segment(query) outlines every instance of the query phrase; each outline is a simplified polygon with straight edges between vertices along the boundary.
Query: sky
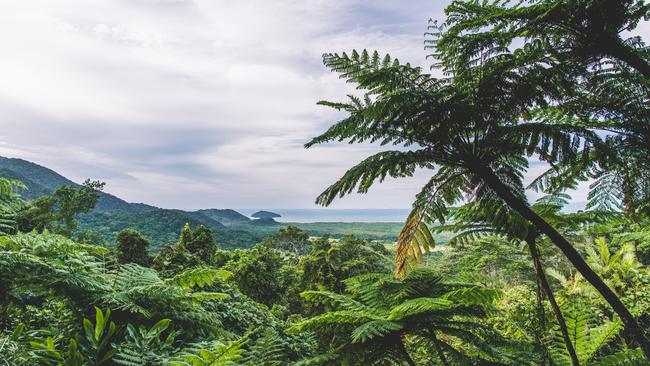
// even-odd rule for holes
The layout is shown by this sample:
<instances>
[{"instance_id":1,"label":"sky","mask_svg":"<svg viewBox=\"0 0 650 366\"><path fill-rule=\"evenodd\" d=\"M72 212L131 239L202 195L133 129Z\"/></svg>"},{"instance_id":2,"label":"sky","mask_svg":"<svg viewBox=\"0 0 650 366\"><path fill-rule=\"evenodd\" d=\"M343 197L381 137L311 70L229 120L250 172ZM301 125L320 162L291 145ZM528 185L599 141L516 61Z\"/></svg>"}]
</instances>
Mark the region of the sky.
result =
<instances>
[{"instance_id":1,"label":"sky","mask_svg":"<svg viewBox=\"0 0 650 366\"><path fill-rule=\"evenodd\" d=\"M352 145L337 143L306 149L302 145L344 115L316 104L320 100L342 101L354 89L322 66L322 53L365 48L387 53L416 65L428 67L422 42L428 19L441 19L446 1L420 0L405 2L386 0L248 0L232 1L210 0L51 0L0 1L0 43L4 47L0 72L0 155L26 159L48 167L79 183L87 178L106 181L106 191L132 202L143 202L166 208L316 208L314 198L355 163L383 148L373 145ZM387 181L364 195L352 195L333 203L333 208L407 208L431 172L419 171L413 178ZM575 198L584 201L584 188ZM531 174L544 169L534 165Z\"/></svg>"}]
</instances>

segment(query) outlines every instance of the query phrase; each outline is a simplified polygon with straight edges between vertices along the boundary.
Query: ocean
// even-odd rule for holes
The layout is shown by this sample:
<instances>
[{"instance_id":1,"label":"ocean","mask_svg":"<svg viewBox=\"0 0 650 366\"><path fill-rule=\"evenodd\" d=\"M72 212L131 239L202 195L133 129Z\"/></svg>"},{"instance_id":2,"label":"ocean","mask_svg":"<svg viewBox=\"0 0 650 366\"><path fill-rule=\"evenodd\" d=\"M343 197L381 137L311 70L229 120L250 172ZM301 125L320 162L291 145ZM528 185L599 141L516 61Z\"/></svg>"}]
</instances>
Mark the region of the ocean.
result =
<instances>
[{"instance_id":1,"label":"ocean","mask_svg":"<svg viewBox=\"0 0 650 366\"><path fill-rule=\"evenodd\" d=\"M403 223L410 212L410 209L272 209L264 208L263 210L272 212L282 215L275 221L282 222L309 223L318 222L343 222L347 223L354 222L392 222ZM262 209L235 209L239 212L250 217L250 215Z\"/></svg>"}]
</instances>

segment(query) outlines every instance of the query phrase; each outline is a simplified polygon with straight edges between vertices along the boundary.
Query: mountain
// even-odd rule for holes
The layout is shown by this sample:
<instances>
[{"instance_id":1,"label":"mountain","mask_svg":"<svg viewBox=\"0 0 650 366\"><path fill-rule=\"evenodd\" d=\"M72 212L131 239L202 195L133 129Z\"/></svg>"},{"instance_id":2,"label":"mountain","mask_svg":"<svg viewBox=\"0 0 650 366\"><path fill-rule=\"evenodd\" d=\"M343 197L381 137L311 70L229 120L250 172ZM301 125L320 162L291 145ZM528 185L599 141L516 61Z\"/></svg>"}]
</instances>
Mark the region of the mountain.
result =
<instances>
[{"instance_id":1,"label":"mountain","mask_svg":"<svg viewBox=\"0 0 650 366\"><path fill-rule=\"evenodd\" d=\"M63 185L71 185L78 186L80 185L70 180L50 169L42 166L22 159L12 158L0 157L0 176L17 179L23 182L29 188L21 194L27 199L33 199L41 196L50 194ZM96 211L103 211L122 210L128 212L144 212L156 209L156 207L140 203L129 203L117 197L107 193L101 192L99 200L95 208Z\"/></svg>"},{"instance_id":2,"label":"mountain","mask_svg":"<svg viewBox=\"0 0 650 366\"><path fill-rule=\"evenodd\" d=\"M262 219L269 219L277 218L281 217L281 215L273 212L267 211L261 210L263 211L258 211L252 214L251 217Z\"/></svg>"},{"instance_id":3,"label":"mountain","mask_svg":"<svg viewBox=\"0 0 650 366\"><path fill-rule=\"evenodd\" d=\"M220 223L226 226L234 226L247 225L251 223L251 219L248 217L234 210L230 209L204 209L196 211L196 212Z\"/></svg>"},{"instance_id":4,"label":"mountain","mask_svg":"<svg viewBox=\"0 0 650 366\"><path fill-rule=\"evenodd\" d=\"M212 209L190 212L172 209L164 209L141 203L130 203L110 194L101 192L97 205L93 211L79 216L79 231L91 229L97 232L109 243L114 242L116 233L125 228L132 228L139 231L151 239L154 250L164 245L176 242L181 229L185 223L195 226L202 224L211 228L214 232L220 246L230 248L251 246L260 241L259 235L245 230L238 230L226 226L240 226L245 225L251 220L236 211L227 209L223 210ZM50 194L63 185L79 185L52 170L37 164L21 159L0 157L0 176L17 179L23 182L29 188L22 193L24 198L31 199Z\"/></svg>"},{"instance_id":5,"label":"mountain","mask_svg":"<svg viewBox=\"0 0 650 366\"><path fill-rule=\"evenodd\" d=\"M80 230L91 229L99 233L106 240L113 243L116 233L125 228L131 228L140 232L151 240L154 251L164 245L176 243L180 232L186 222L193 227L201 224L211 228L220 247L231 248L249 247L260 241L260 236L245 230L230 229L218 222L198 213L172 209L162 209L158 208L153 210L144 212L127 212L119 210L107 211L95 211L79 216Z\"/></svg>"}]
</instances>

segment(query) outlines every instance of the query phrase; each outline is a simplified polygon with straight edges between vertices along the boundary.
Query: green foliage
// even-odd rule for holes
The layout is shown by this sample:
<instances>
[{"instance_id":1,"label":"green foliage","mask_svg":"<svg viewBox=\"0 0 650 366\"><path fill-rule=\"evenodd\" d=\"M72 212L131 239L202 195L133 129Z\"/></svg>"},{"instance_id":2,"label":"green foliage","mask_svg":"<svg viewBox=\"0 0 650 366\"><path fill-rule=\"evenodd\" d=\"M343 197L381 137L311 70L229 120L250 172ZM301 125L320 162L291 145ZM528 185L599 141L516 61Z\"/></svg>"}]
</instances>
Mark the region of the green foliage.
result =
<instances>
[{"instance_id":1,"label":"green foliage","mask_svg":"<svg viewBox=\"0 0 650 366\"><path fill-rule=\"evenodd\" d=\"M81 243L96 246L102 246L106 248L107 244L99 233L95 231L90 229L86 229L78 235L76 240Z\"/></svg>"},{"instance_id":2,"label":"green foliage","mask_svg":"<svg viewBox=\"0 0 650 366\"><path fill-rule=\"evenodd\" d=\"M594 360L599 350L614 338L615 338L622 328L620 321L609 321L599 326L593 326L589 324L591 316L587 308L579 305L563 306L563 312L571 340L581 365L582 364L591 364ZM555 363L559 365L569 365L571 364L565 349L559 330L556 330L555 344L552 348L553 352L551 354Z\"/></svg>"},{"instance_id":3,"label":"green foliage","mask_svg":"<svg viewBox=\"0 0 650 366\"><path fill-rule=\"evenodd\" d=\"M9 365L23 366L27 366L35 364L37 360L33 353L30 352L29 343L30 336L25 330L24 324L20 324L8 334L0 333L0 360Z\"/></svg>"},{"instance_id":4,"label":"green foliage","mask_svg":"<svg viewBox=\"0 0 650 366\"><path fill-rule=\"evenodd\" d=\"M276 331L268 327L249 349L244 360L244 365L251 366L278 366L283 365L284 357L284 352L282 343Z\"/></svg>"},{"instance_id":5,"label":"green foliage","mask_svg":"<svg viewBox=\"0 0 650 366\"><path fill-rule=\"evenodd\" d=\"M15 232L17 223L16 220L18 211L22 208L23 203L18 190L27 188L19 181L0 177L0 235Z\"/></svg>"},{"instance_id":6,"label":"green foliage","mask_svg":"<svg viewBox=\"0 0 650 366\"><path fill-rule=\"evenodd\" d=\"M154 252L168 244L177 242L179 233L186 222L193 227L204 225L212 229L221 246L228 248L250 247L265 236L248 227L241 228L237 227L228 228L202 214L177 210L152 208L144 211L128 211L118 210L100 211L96 210L79 216L80 230L92 229L98 232L106 242L113 242L115 238L115 233L127 228L135 229L151 240L152 248Z\"/></svg>"},{"instance_id":7,"label":"green foliage","mask_svg":"<svg viewBox=\"0 0 650 366\"><path fill-rule=\"evenodd\" d=\"M135 230L131 229L123 229L117 235L117 245L116 249L118 262L123 264L134 263L143 266L148 266L152 259L149 257L148 248L150 244L148 240Z\"/></svg>"},{"instance_id":8,"label":"green foliage","mask_svg":"<svg viewBox=\"0 0 650 366\"><path fill-rule=\"evenodd\" d=\"M108 361L112 357L115 352L110 343L116 329L115 323L109 320L111 312L109 308L104 313L100 308L95 308L96 313L94 326L89 319L84 319L83 323L84 335L79 340L79 347L83 354L87 357L89 362L93 365L101 365Z\"/></svg>"},{"instance_id":9,"label":"green foliage","mask_svg":"<svg viewBox=\"0 0 650 366\"><path fill-rule=\"evenodd\" d=\"M166 365L172 366L234 366L239 365L239 361L243 358L244 351L243 346L245 343L245 339L239 339L241 340L224 343L218 341L198 343L185 348Z\"/></svg>"},{"instance_id":10,"label":"green foliage","mask_svg":"<svg viewBox=\"0 0 650 366\"><path fill-rule=\"evenodd\" d=\"M203 225L200 225L196 227L192 233L192 239L186 245L187 250L205 262L211 262L217 249L215 240L211 229Z\"/></svg>"},{"instance_id":11,"label":"green foliage","mask_svg":"<svg viewBox=\"0 0 650 366\"><path fill-rule=\"evenodd\" d=\"M301 258L304 285L304 289L311 290L324 288L336 292L341 292L345 289L344 280L357 275L374 272L390 272L391 261L388 257L388 251L380 244L350 236L337 241L324 237L314 240L312 244L312 250L309 255Z\"/></svg>"},{"instance_id":12,"label":"green foliage","mask_svg":"<svg viewBox=\"0 0 650 366\"><path fill-rule=\"evenodd\" d=\"M168 332L166 337L162 334L169 328L171 320L167 319L162 319L148 329L143 324L137 327L131 324L127 324L127 333L125 342L121 343L116 353L114 361L116 364L130 366L143 366L163 364L164 359L175 349L173 345L174 339L177 334L176 332Z\"/></svg>"},{"instance_id":13,"label":"green foliage","mask_svg":"<svg viewBox=\"0 0 650 366\"><path fill-rule=\"evenodd\" d=\"M24 296L33 296L46 295L51 293L64 296L75 302L87 304L95 297L108 288L108 280L105 269L100 258L108 253L108 249L78 243L59 235L46 233L40 234L34 233L22 234L0 237L0 274L3 279L2 284L7 291L3 293L2 303L19 304L23 302Z\"/></svg>"},{"instance_id":14,"label":"green foliage","mask_svg":"<svg viewBox=\"0 0 650 366\"><path fill-rule=\"evenodd\" d=\"M88 319L83 319L83 333L76 338L70 339L67 351L61 351L57 350L54 339L49 337L41 341L37 341L31 342L33 353L41 363L49 365L53 364L56 365L62 364L71 366L94 365L92 366L109 365L116 351L110 343L116 331L116 327L115 323L109 320L111 312L109 308L104 313L100 308L95 308L95 325Z\"/></svg>"},{"instance_id":15,"label":"green foliage","mask_svg":"<svg viewBox=\"0 0 650 366\"><path fill-rule=\"evenodd\" d=\"M116 309L127 311L132 314L137 314L147 319L170 319L180 326L188 334L192 335L197 334L212 335L221 332L220 322L216 316L207 312L203 303L214 300L222 300L229 296L224 293L195 291L195 287L202 287L219 279L224 279L228 276L227 272L209 268L201 269L189 269L169 279L161 279L154 270L133 264L126 264L112 278L113 284L110 291L101 296L102 301Z\"/></svg>"},{"instance_id":16,"label":"green foliage","mask_svg":"<svg viewBox=\"0 0 650 366\"><path fill-rule=\"evenodd\" d=\"M152 262L152 268L154 269L164 277L172 277L187 268L193 268L201 265L201 261L198 257L185 250L181 250L177 245L170 245L162 248L154 258Z\"/></svg>"},{"instance_id":17,"label":"green foliage","mask_svg":"<svg viewBox=\"0 0 650 366\"><path fill-rule=\"evenodd\" d=\"M192 231L188 223L186 223L183 227L181 231L179 239L177 244L177 248L181 251L185 250L188 244L192 242Z\"/></svg>"},{"instance_id":18,"label":"green foliage","mask_svg":"<svg viewBox=\"0 0 650 366\"><path fill-rule=\"evenodd\" d=\"M94 181L86 180L83 185L78 188L71 185L65 185L59 188L49 196L40 197L30 203L19 215L19 224L20 230L26 232L34 230L42 231L46 229L71 238L77 228L78 224L76 220L76 216L82 213L88 212L94 208L99 198L99 193L103 188L105 183Z\"/></svg>"},{"instance_id":19,"label":"green foliage","mask_svg":"<svg viewBox=\"0 0 650 366\"><path fill-rule=\"evenodd\" d=\"M283 262L282 254L277 250L262 245L258 245L247 251L239 251L235 256L235 258L228 267L233 274L233 279L241 291L255 301L271 307L274 303L281 302L283 294L279 273Z\"/></svg>"},{"instance_id":20,"label":"green foliage","mask_svg":"<svg viewBox=\"0 0 650 366\"><path fill-rule=\"evenodd\" d=\"M282 228L274 235L265 239L262 244L271 248L281 250L289 253L296 257L303 256L309 253L311 249L311 243L309 239L309 235L295 225L290 225L286 228Z\"/></svg>"},{"instance_id":21,"label":"green foliage","mask_svg":"<svg viewBox=\"0 0 650 366\"><path fill-rule=\"evenodd\" d=\"M403 343L405 338L415 337L427 341L430 348L439 350L432 358L449 359L464 363L474 360L495 360L500 358L499 350L487 342L500 342L499 337L487 327L477 321L492 309L492 303L498 296L498 291L484 287L447 284L428 271L416 270L408 274L400 281L387 274L373 274L350 278L346 281L348 296L325 291L308 291L302 294L309 301L314 301L329 306L332 310L300 322L289 328L288 333L313 331L322 335L324 339L332 339L327 349L336 349L336 359L340 362L371 364L384 360L405 360L412 362L408 351Z\"/></svg>"},{"instance_id":22,"label":"green foliage","mask_svg":"<svg viewBox=\"0 0 650 366\"><path fill-rule=\"evenodd\" d=\"M483 59L495 65L513 64L520 69L535 86L547 86L552 79L557 82L544 90L553 105L535 109L526 116L555 124L566 123L593 128L607 133L606 150L586 151L580 164L559 165L548 171L546 182L554 189L574 187L577 180L595 179L589 197L589 207L624 209L629 216L635 217L645 211L650 194L647 183L650 172L646 165L650 135L647 133L648 93L647 79L650 75L647 47L639 36L632 34L642 18L647 16L647 6L643 1L628 0L624 1L533 1L520 3L505 1L454 1L447 9L447 20L442 26L432 25L428 43L441 67L449 72L471 75L482 72Z\"/></svg>"},{"instance_id":23,"label":"green foliage","mask_svg":"<svg viewBox=\"0 0 650 366\"><path fill-rule=\"evenodd\" d=\"M437 78L394 58L367 51L324 55L324 64L363 92L342 103L320 102L347 115L306 146L332 141L373 142L397 147L362 160L316 198L323 205L352 192L364 193L383 179L410 177L419 169L433 170L432 177L415 199L412 213L401 230L394 224L305 224L287 227L270 219L253 221L231 210L189 212L129 204L102 192L99 181L78 186L45 168L15 159L0 158L0 187L0 360L17 365L291 365L324 364L335 365L570 365L563 335L544 304L520 240L536 242L564 313L569 337L582 365L647 365L634 326L623 332L622 322L547 240L565 239L564 253L576 248L572 261L594 269L636 318L615 309L629 327L638 321L642 330L650 329L650 242L647 230L650 211L648 108L649 47L632 33L650 8L640 0L529 1L455 0L446 8L446 22L430 24L425 47L431 51ZM570 198L560 192L591 179L588 211L564 215L561 210ZM103 245L119 230L133 227L152 239L154 252L167 242L148 269L147 242L135 231L120 231L116 247ZM396 242L397 279L390 274L393 264L384 245L349 236L347 232ZM552 166L526 188L524 179L532 156ZM231 252L216 249L215 235L223 247L250 247L268 233L274 235L253 248ZM549 193L531 206L526 200L528 188ZM30 190L21 192L33 201L24 206L17 192L25 188L13 179L21 179ZM323 235L335 229L334 239ZM448 245L440 239L452 235Z\"/></svg>"},{"instance_id":24,"label":"green foliage","mask_svg":"<svg viewBox=\"0 0 650 366\"><path fill-rule=\"evenodd\" d=\"M26 296L61 296L77 304L81 310L91 304L103 304L142 320L150 319L154 321L167 318L182 326L185 334L217 334L221 328L217 316L206 311L204 306L206 302L223 300L226 294L210 291L196 291L218 280L226 280L228 272L212 268L195 268L181 271L177 276L162 280L155 270L129 263L116 269L107 269L100 258L108 252L105 248L83 245L57 235L30 233L0 238L0 273L11 297L2 299L3 304L20 304Z\"/></svg>"},{"instance_id":25,"label":"green foliage","mask_svg":"<svg viewBox=\"0 0 650 366\"><path fill-rule=\"evenodd\" d=\"M606 356L594 363L595 366L641 366L647 364L647 361L644 356L640 349L625 349L614 354Z\"/></svg>"},{"instance_id":26,"label":"green foliage","mask_svg":"<svg viewBox=\"0 0 650 366\"><path fill-rule=\"evenodd\" d=\"M67 351L57 351L53 338L49 337L41 342L32 342L30 346L34 349L33 354L35 355L37 362L46 365L83 366L85 364L86 360L83 354L79 351L77 341L74 339L70 339Z\"/></svg>"}]
</instances>

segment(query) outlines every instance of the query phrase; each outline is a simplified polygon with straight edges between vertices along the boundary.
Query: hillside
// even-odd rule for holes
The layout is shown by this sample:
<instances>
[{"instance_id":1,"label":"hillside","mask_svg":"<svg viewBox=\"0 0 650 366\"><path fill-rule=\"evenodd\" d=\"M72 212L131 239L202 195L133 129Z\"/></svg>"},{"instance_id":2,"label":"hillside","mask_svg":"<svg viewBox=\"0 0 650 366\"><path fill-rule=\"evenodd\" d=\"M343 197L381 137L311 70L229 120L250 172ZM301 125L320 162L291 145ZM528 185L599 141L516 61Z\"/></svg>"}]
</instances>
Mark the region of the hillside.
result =
<instances>
[{"instance_id":1,"label":"hillside","mask_svg":"<svg viewBox=\"0 0 650 366\"><path fill-rule=\"evenodd\" d=\"M21 194L27 199L33 199L41 196L50 194L63 185L71 185L78 186L78 184L70 180L50 169L42 166L22 159L12 158L0 157L0 176L3 176L20 180L29 188ZM105 211L120 210L128 212L144 212L156 209L156 207L140 203L129 203L117 197L107 193L101 192L95 211Z\"/></svg>"},{"instance_id":2,"label":"hillside","mask_svg":"<svg viewBox=\"0 0 650 366\"><path fill-rule=\"evenodd\" d=\"M249 219L233 210L200 210L206 212L188 212L180 210L164 209L140 203L130 203L110 194L101 192L98 204L92 212L79 216L79 231L91 229L97 232L109 243L114 242L116 233L125 228L133 228L140 231L152 240L154 250L164 245L175 242L182 227L186 223L195 226L201 224L205 225L213 229L220 245L227 248L242 247L249 247L261 240L260 236L241 230L230 229L219 221L234 222L242 222ZM50 169L22 159L0 157L0 176L17 179L23 182L28 188L22 194L24 198L31 199L50 194L63 185L79 185Z\"/></svg>"},{"instance_id":3,"label":"hillside","mask_svg":"<svg viewBox=\"0 0 650 366\"><path fill-rule=\"evenodd\" d=\"M126 228L132 228L138 230L152 241L154 251L164 245L174 243L178 240L178 236L184 224L187 223L193 227L202 224L211 228L214 232L219 246L227 248L250 247L261 240L260 236L241 230L235 230L227 228L223 225L207 217L197 213L187 212L181 210L156 209L150 211L131 213L117 210L111 211L96 211L79 216L80 230L91 229L98 232L108 242L114 242L114 233Z\"/></svg>"},{"instance_id":4,"label":"hillside","mask_svg":"<svg viewBox=\"0 0 650 366\"><path fill-rule=\"evenodd\" d=\"M247 225L251 223L251 219L244 215L234 210L230 209L202 209L195 212L200 214L218 222L226 226L234 226Z\"/></svg>"},{"instance_id":5,"label":"hillside","mask_svg":"<svg viewBox=\"0 0 650 366\"><path fill-rule=\"evenodd\" d=\"M271 235L281 228L287 227L288 223L278 223L272 217L281 216L271 212L261 211L256 214L273 216L254 220L232 209L203 209L191 212L174 209L165 209L140 203L130 203L110 194L101 192L98 204L93 211L79 216L79 231L91 229L97 232L108 243L114 243L116 233L125 228L132 228L141 232L151 240L154 251L167 244L175 242L182 227L186 222L193 226L202 224L211 228L214 232L219 246L226 248L250 247L259 242L266 236ZM21 180L29 188L22 194L27 200L50 194L63 185L79 185L50 169L22 159L0 157L0 176ZM309 235L316 236L328 234L335 238L340 238L345 235L354 234L361 237L391 242L396 240L402 224L380 223L300 223L295 225L306 231Z\"/></svg>"}]
</instances>

